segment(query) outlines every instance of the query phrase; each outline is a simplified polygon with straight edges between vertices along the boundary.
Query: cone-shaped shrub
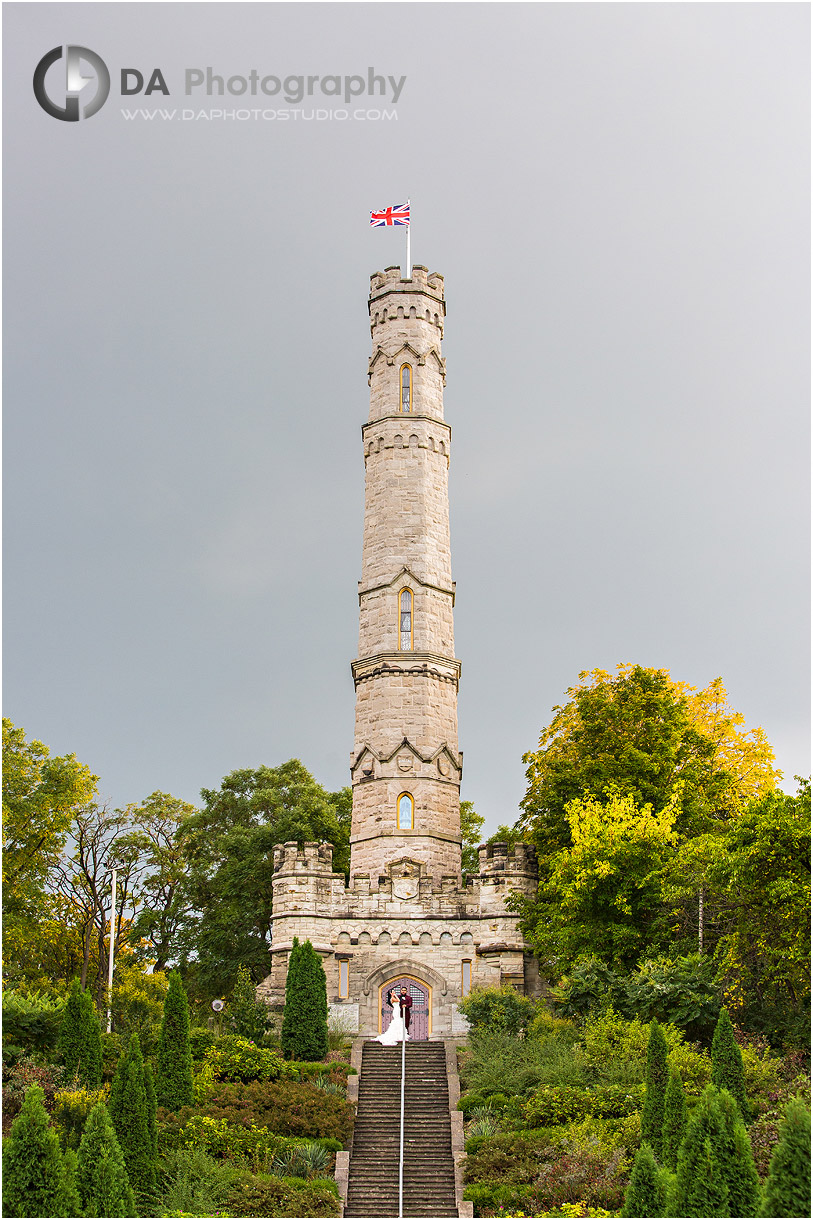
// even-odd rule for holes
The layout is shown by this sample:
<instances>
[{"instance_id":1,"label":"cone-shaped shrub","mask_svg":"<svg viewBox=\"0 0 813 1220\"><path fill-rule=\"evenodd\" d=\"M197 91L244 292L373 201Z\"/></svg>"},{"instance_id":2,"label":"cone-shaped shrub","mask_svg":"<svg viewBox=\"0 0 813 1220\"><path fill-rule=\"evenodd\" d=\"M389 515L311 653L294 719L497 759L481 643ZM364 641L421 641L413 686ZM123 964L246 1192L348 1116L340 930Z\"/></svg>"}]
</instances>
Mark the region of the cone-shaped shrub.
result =
<instances>
[{"instance_id":1,"label":"cone-shaped shrub","mask_svg":"<svg viewBox=\"0 0 813 1220\"><path fill-rule=\"evenodd\" d=\"M729 1209L728 1190L713 1149L712 1140L708 1136L699 1143L695 1162L695 1175L689 1182L684 1204L677 1214L688 1217L727 1217L733 1214Z\"/></svg>"},{"instance_id":2,"label":"cone-shaped shrub","mask_svg":"<svg viewBox=\"0 0 813 1220\"><path fill-rule=\"evenodd\" d=\"M734 1097L740 1109L744 1121L748 1121L750 1111L746 1099L742 1055L734 1037L733 1028L726 1008L722 1008L714 1032L711 1050L712 1066L711 1081L719 1089L725 1089Z\"/></svg>"},{"instance_id":3,"label":"cone-shaped shrub","mask_svg":"<svg viewBox=\"0 0 813 1220\"><path fill-rule=\"evenodd\" d=\"M301 948L298 937L294 936L289 958L286 979L285 1003L281 1031L281 1049L286 1058L297 1058L294 1052L295 1030L295 1008L294 997L297 987L297 978L301 955Z\"/></svg>"},{"instance_id":4,"label":"cone-shaped shrub","mask_svg":"<svg viewBox=\"0 0 813 1220\"><path fill-rule=\"evenodd\" d=\"M669 1074L669 1081L667 1085L664 1108L662 1155L662 1164L672 1172L676 1170L678 1152L685 1133L687 1118L687 1111L685 1094L679 1072L672 1067Z\"/></svg>"},{"instance_id":5,"label":"cone-shaped shrub","mask_svg":"<svg viewBox=\"0 0 813 1220\"><path fill-rule=\"evenodd\" d=\"M248 968L242 964L237 971L237 977L229 1003L229 1012L232 1028L237 1035L255 1043L260 1043L268 1024L268 1010L265 1004L257 1000L255 986Z\"/></svg>"},{"instance_id":6,"label":"cone-shaped shrub","mask_svg":"<svg viewBox=\"0 0 813 1220\"><path fill-rule=\"evenodd\" d=\"M664 1172L658 1169L652 1148L648 1143L643 1143L636 1153L631 1176L621 1213L621 1217L664 1217L666 1213L666 1184Z\"/></svg>"},{"instance_id":7,"label":"cone-shaped shrub","mask_svg":"<svg viewBox=\"0 0 813 1220\"><path fill-rule=\"evenodd\" d=\"M729 1093L708 1085L688 1122L684 1139L678 1155L673 1214L680 1216L713 1215L723 1214L740 1217L756 1216L758 1209L759 1189L750 1144L736 1103ZM707 1211L702 1208L717 1206L716 1183L709 1185L708 1200L704 1202L702 1182L706 1141L714 1162L716 1175L726 1187L726 1212ZM694 1206L702 1210L688 1210Z\"/></svg>"},{"instance_id":8,"label":"cone-shaped shrub","mask_svg":"<svg viewBox=\"0 0 813 1220\"><path fill-rule=\"evenodd\" d=\"M726 1133L726 1143L717 1153L728 1188L728 1202L731 1216L742 1217L756 1217L760 1212L760 1184L748 1135L742 1119L740 1110L734 1098L725 1090L721 1090L717 1098Z\"/></svg>"},{"instance_id":9,"label":"cone-shaped shrub","mask_svg":"<svg viewBox=\"0 0 813 1220\"><path fill-rule=\"evenodd\" d=\"M156 1171L152 1140L150 1134L143 1061L138 1036L133 1033L128 1048L120 1060L112 1083L109 1102L109 1113L123 1156L129 1180L140 1204L149 1204L155 1190Z\"/></svg>"},{"instance_id":10,"label":"cone-shaped shrub","mask_svg":"<svg viewBox=\"0 0 813 1220\"><path fill-rule=\"evenodd\" d=\"M650 1025L647 1055L646 1078L646 1090L641 1122L641 1135L642 1141L649 1143L658 1160L662 1160L662 1144L665 1098L668 1081L667 1046L663 1031L657 1020L653 1019Z\"/></svg>"},{"instance_id":11,"label":"cone-shaped shrub","mask_svg":"<svg viewBox=\"0 0 813 1220\"><path fill-rule=\"evenodd\" d=\"M144 1067L144 1080L147 1109L147 1121L153 1157L157 1165L158 1147L157 1114L157 1099L152 1068L149 1060L145 1060Z\"/></svg>"},{"instance_id":12,"label":"cone-shaped shrub","mask_svg":"<svg viewBox=\"0 0 813 1220\"><path fill-rule=\"evenodd\" d=\"M106 1106L100 1101L89 1114L79 1148L77 1180L83 1215L87 1217L121 1217L135 1215L135 1199L129 1180L122 1151Z\"/></svg>"},{"instance_id":13,"label":"cone-shaped shrub","mask_svg":"<svg viewBox=\"0 0 813 1220\"><path fill-rule=\"evenodd\" d=\"M101 1087L103 1062L100 1024L89 992L82 990L78 979L73 979L60 1029L57 1047L57 1055L64 1065L69 1079L77 1077L83 1086L93 1091Z\"/></svg>"},{"instance_id":14,"label":"cone-shaped shrub","mask_svg":"<svg viewBox=\"0 0 813 1220\"><path fill-rule=\"evenodd\" d=\"M78 1217L82 1215L81 1201L77 1187L77 1155L71 1148L63 1153L63 1173L57 1207L57 1215L63 1217Z\"/></svg>"},{"instance_id":15,"label":"cone-shaped shrub","mask_svg":"<svg viewBox=\"0 0 813 1220\"><path fill-rule=\"evenodd\" d=\"M164 1005L164 1011L156 1059L156 1071L155 1088L158 1106L173 1111L194 1103L192 1064L189 1034L189 1016L187 998L178 971L172 971L169 976L169 986Z\"/></svg>"},{"instance_id":16,"label":"cone-shaped shrub","mask_svg":"<svg viewBox=\"0 0 813 1220\"><path fill-rule=\"evenodd\" d=\"M73 1216L77 1214L73 1168L75 1161L73 1157L66 1163L60 1150L58 1136L49 1125L44 1103L44 1091L35 1084L27 1090L21 1111L12 1125L9 1136L3 1141L2 1171L3 1214L7 1216L34 1217Z\"/></svg>"},{"instance_id":17,"label":"cone-shaped shrub","mask_svg":"<svg viewBox=\"0 0 813 1220\"><path fill-rule=\"evenodd\" d=\"M768 1178L766 1183L762 1215L768 1217L808 1217L811 1213L811 1123L810 1112L801 1100L793 1099L787 1104L784 1116L779 1128L779 1141L772 1154Z\"/></svg>"},{"instance_id":18,"label":"cone-shaped shrub","mask_svg":"<svg viewBox=\"0 0 813 1220\"><path fill-rule=\"evenodd\" d=\"M289 1021L289 1035L283 1047L286 1054L295 1059L303 1061L318 1061L324 1058L328 1051L326 978L320 957L308 939L299 948L290 989L286 980L286 997L285 1016Z\"/></svg>"}]
</instances>

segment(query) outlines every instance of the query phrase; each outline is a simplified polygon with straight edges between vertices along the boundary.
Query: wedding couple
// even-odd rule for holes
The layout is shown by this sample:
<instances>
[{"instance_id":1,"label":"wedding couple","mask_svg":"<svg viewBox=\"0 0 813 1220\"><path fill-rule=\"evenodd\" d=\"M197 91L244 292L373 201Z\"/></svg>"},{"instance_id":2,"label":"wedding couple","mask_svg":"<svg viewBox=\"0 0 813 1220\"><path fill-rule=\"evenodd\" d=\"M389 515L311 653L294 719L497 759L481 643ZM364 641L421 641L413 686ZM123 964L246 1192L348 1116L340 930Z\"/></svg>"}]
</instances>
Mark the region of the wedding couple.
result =
<instances>
[{"instance_id":1,"label":"wedding couple","mask_svg":"<svg viewBox=\"0 0 813 1220\"><path fill-rule=\"evenodd\" d=\"M408 994L406 986L401 986L400 995L393 991L388 992L388 1002L393 1010L393 1016L387 1031L378 1036L376 1040L385 1045L393 1045L409 1039L409 1029L411 1021L411 1009L413 1002L412 997Z\"/></svg>"}]
</instances>

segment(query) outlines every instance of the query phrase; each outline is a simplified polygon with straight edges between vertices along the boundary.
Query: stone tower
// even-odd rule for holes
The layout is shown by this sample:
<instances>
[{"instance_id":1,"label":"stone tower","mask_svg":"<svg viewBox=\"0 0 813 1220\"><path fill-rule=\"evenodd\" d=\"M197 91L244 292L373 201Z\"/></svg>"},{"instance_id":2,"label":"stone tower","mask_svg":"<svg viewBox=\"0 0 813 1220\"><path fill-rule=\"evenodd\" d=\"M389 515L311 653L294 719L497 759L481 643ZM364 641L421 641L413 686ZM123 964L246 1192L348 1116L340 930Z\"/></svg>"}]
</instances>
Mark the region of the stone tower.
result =
<instances>
[{"instance_id":1,"label":"stone tower","mask_svg":"<svg viewBox=\"0 0 813 1220\"><path fill-rule=\"evenodd\" d=\"M415 266L412 280L401 281L399 267L372 276L369 306L373 349L369 363L370 415L362 429L366 487L361 580L359 584L359 654L352 667L356 691L355 745L351 763L353 790L351 876L378 876L394 858L405 855L426 865L429 877L461 879L459 790L462 761L457 747L457 699L460 665L454 656L453 618L454 586L451 577L448 482L451 429L443 417L444 362L440 352L445 308L442 277Z\"/></svg>"},{"instance_id":2,"label":"stone tower","mask_svg":"<svg viewBox=\"0 0 813 1220\"><path fill-rule=\"evenodd\" d=\"M509 985L531 994L540 988L536 961L525 948L516 917L506 909L505 899L512 890L536 894L537 864L530 846L497 844L479 848L479 875L462 884L459 788L463 761L457 744L457 701L460 667L454 652L448 489L451 430L443 415L444 362L441 352L445 310L443 277L417 265L406 280L395 266L372 276L369 303L372 349L369 363L370 413L362 429L366 487L361 579L359 583L359 649L352 670L356 691L355 745L350 759L353 791L350 880L333 872L330 844L279 844L274 853L271 973L257 991L270 1003L282 1003L292 938L309 939L324 960L331 1011L342 1014L345 1027L373 1037L388 1023L388 988L405 984L413 996L413 1037L442 1037L466 1031L456 1006L471 986Z\"/></svg>"}]
</instances>

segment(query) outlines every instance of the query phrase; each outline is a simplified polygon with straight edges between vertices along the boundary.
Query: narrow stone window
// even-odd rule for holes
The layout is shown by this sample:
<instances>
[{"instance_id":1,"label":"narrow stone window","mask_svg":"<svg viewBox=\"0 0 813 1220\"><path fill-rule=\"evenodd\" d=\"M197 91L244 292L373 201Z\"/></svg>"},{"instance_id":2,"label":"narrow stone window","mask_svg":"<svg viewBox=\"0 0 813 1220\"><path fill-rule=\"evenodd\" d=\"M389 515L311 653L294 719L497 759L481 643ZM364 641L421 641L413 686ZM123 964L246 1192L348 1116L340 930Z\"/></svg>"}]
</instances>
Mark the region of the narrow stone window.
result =
<instances>
[{"instance_id":1,"label":"narrow stone window","mask_svg":"<svg viewBox=\"0 0 813 1220\"><path fill-rule=\"evenodd\" d=\"M462 994L464 996L468 995L471 987L471 960L462 960L462 976L461 980Z\"/></svg>"},{"instance_id":2,"label":"narrow stone window","mask_svg":"<svg viewBox=\"0 0 813 1220\"><path fill-rule=\"evenodd\" d=\"M402 793L398 799L397 806L398 828L402 830L413 829L414 825L414 801L412 796L408 793Z\"/></svg>"},{"instance_id":3,"label":"narrow stone window","mask_svg":"<svg viewBox=\"0 0 813 1220\"><path fill-rule=\"evenodd\" d=\"M412 413L412 367L408 364L403 364L400 370L400 411L403 413Z\"/></svg>"},{"instance_id":4,"label":"narrow stone window","mask_svg":"<svg viewBox=\"0 0 813 1220\"><path fill-rule=\"evenodd\" d=\"M399 651L413 651L413 595L412 590L406 588L401 590L399 597Z\"/></svg>"},{"instance_id":5,"label":"narrow stone window","mask_svg":"<svg viewBox=\"0 0 813 1220\"><path fill-rule=\"evenodd\" d=\"M346 999L349 995L349 959L339 959L339 999Z\"/></svg>"}]
</instances>

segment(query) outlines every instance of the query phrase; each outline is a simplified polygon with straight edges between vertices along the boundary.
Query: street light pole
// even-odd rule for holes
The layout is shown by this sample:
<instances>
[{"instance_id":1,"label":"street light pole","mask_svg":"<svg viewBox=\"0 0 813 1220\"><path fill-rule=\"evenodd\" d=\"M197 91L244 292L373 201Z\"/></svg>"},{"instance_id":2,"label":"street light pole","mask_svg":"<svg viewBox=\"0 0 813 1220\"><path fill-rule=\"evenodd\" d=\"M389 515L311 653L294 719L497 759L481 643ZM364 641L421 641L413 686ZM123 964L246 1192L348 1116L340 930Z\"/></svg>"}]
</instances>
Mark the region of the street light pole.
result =
<instances>
[{"instance_id":1,"label":"street light pole","mask_svg":"<svg viewBox=\"0 0 813 1220\"><path fill-rule=\"evenodd\" d=\"M117 871L114 867L112 874L109 945L108 984L107 1034L112 1032L112 986L114 966L115 922L116 892Z\"/></svg>"}]
</instances>

